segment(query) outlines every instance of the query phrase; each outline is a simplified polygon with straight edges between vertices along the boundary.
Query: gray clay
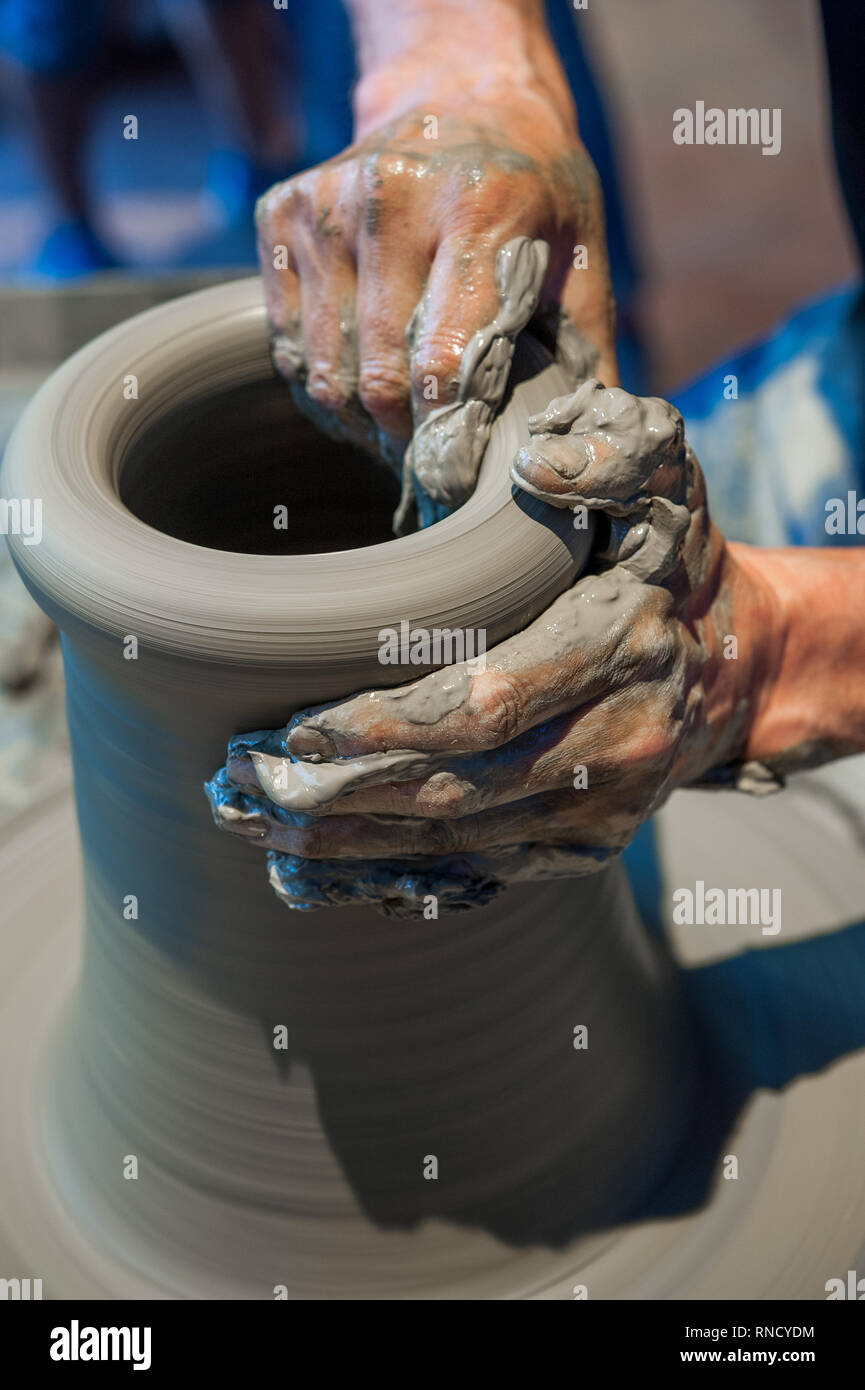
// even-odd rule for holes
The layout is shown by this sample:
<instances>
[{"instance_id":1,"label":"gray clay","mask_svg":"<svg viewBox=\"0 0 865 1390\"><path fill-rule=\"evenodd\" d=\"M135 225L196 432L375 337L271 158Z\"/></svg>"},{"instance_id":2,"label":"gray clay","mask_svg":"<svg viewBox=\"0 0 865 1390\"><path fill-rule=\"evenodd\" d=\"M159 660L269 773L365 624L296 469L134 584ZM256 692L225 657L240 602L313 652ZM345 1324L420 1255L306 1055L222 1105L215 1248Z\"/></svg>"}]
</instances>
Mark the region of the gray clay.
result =
<instances>
[{"instance_id":1,"label":"gray clay","mask_svg":"<svg viewBox=\"0 0 865 1390\"><path fill-rule=\"evenodd\" d=\"M378 630L405 617L425 626L484 626L489 646L537 617L580 569L590 540L568 516L512 494L507 468L535 413L572 384L525 338L515 352L518 384L493 430L475 494L458 512L423 533L328 554L310 526L311 554L220 550L158 529L133 513L147 508L147 473L195 483L195 497L217 526L220 477L207 474L217 449L173 455L167 421L197 410L204 422L225 391L237 391L224 458L265 411L284 452L287 501L310 460L292 448L297 410L270 367L260 285L254 279L205 292L142 315L90 344L47 382L20 422L5 460L4 493L44 499L43 544L12 548L28 587L62 630L86 897L84 971L45 1062L44 1153L57 1199L76 1221L82 1246L102 1248L168 1296L269 1298L280 1284L295 1298L510 1297L542 1284L556 1251L640 1201L683 1140L688 1112L690 1051L667 958L641 926L621 866L585 878L516 886L485 908L437 920L391 921L362 906L288 913L267 883L259 848L216 831L202 789L236 732L281 727L292 711L405 676L376 662ZM175 530L204 525L191 501L188 514L165 519ZM140 1180L124 1180L125 1156L137 1156ZM576 1026L588 1027L589 1050L574 1051ZM127 375L138 378L138 398L124 398ZM423 1176L432 1155L438 1178Z\"/></svg>"}]
</instances>

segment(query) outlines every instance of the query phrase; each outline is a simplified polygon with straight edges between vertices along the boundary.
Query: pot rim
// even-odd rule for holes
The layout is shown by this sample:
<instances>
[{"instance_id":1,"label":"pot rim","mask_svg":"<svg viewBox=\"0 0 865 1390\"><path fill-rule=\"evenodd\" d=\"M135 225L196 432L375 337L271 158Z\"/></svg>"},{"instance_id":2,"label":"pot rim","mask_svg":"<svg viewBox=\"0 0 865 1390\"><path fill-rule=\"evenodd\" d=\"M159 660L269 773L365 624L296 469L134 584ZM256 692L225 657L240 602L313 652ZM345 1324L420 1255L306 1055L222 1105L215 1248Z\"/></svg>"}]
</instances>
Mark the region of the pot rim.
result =
<instances>
[{"instance_id":1,"label":"pot rim","mask_svg":"<svg viewBox=\"0 0 865 1390\"><path fill-rule=\"evenodd\" d=\"M3 471L3 496L42 500L43 534L39 545L9 536L13 558L32 593L63 624L63 614L114 637L133 633L149 647L205 660L252 663L366 651L378 630L404 619L424 626L486 624L488 644L522 627L574 578L589 553L592 529L575 531L570 512L555 510L513 488L508 471L514 452L527 437L527 418L574 385L536 342L524 335L517 347L527 378L515 386L493 429L475 493L458 511L425 531L358 549L303 555L257 555L210 549L160 532L135 516L119 498L119 465L131 443L161 414L189 398L272 376L261 280L255 276L195 292L141 313L94 339L54 372L27 406L8 443ZM138 399L125 400L122 381L130 373L138 378Z\"/></svg>"}]
</instances>

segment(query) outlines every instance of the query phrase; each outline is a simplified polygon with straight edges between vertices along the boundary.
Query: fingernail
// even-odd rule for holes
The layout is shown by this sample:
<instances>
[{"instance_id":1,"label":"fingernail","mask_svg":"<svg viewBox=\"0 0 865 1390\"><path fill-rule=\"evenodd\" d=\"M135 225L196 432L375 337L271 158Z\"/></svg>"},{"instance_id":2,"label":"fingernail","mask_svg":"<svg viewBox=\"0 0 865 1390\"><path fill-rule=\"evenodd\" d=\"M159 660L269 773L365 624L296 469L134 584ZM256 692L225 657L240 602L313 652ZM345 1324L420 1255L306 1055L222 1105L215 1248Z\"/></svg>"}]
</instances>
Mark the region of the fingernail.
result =
<instances>
[{"instance_id":1,"label":"fingernail","mask_svg":"<svg viewBox=\"0 0 865 1390\"><path fill-rule=\"evenodd\" d=\"M267 818L260 810L250 813L236 807L224 804L216 808L216 815L221 825L239 837L257 841L266 839L269 829Z\"/></svg>"},{"instance_id":2,"label":"fingernail","mask_svg":"<svg viewBox=\"0 0 865 1390\"><path fill-rule=\"evenodd\" d=\"M227 750L229 759L241 759L249 756L252 751L261 751L279 754L281 751L279 730L263 730L239 735L232 736L228 741Z\"/></svg>"},{"instance_id":3,"label":"fingernail","mask_svg":"<svg viewBox=\"0 0 865 1390\"><path fill-rule=\"evenodd\" d=\"M541 443L523 446L518 455L518 466L528 474L536 485L543 487L542 477L552 482L553 491L560 486L562 481L569 482L581 475L588 465L591 455L585 439L580 434L561 437L552 436Z\"/></svg>"},{"instance_id":4,"label":"fingernail","mask_svg":"<svg viewBox=\"0 0 865 1390\"><path fill-rule=\"evenodd\" d=\"M548 465L566 479L572 479L581 475L591 460L592 456L586 437L577 433L553 440L551 446L544 451L544 458Z\"/></svg>"},{"instance_id":5,"label":"fingernail","mask_svg":"<svg viewBox=\"0 0 865 1390\"><path fill-rule=\"evenodd\" d=\"M291 380L302 380L306 371L303 344L295 341L284 335L280 335L273 338L271 348L273 359L279 373Z\"/></svg>"},{"instance_id":6,"label":"fingernail","mask_svg":"<svg viewBox=\"0 0 865 1390\"><path fill-rule=\"evenodd\" d=\"M307 759L318 756L324 758L331 758L337 756L337 747L329 736L321 731L309 725L300 724L289 734L286 740L286 746L289 753L294 757Z\"/></svg>"}]
</instances>

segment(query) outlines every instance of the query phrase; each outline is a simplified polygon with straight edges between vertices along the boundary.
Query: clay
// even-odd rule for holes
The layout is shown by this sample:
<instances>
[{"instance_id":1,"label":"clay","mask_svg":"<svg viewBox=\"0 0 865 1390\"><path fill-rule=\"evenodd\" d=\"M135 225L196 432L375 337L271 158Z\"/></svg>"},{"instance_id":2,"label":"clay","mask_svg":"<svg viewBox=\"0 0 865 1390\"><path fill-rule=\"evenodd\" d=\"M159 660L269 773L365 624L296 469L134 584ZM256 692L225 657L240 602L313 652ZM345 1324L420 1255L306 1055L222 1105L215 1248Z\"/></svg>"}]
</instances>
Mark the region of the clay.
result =
<instances>
[{"instance_id":1,"label":"clay","mask_svg":"<svg viewBox=\"0 0 865 1390\"><path fill-rule=\"evenodd\" d=\"M379 783L405 781L426 777L456 761L454 752L435 754L399 749L351 758L334 757L329 728L344 730L352 726L352 701L316 711L297 711L286 729L242 736L229 744L226 780L207 786L217 823L236 822L229 786L261 789L276 806L306 812L322 811L345 794ZM576 644L597 642L607 631L631 618L642 593L638 579L623 569L578 581L513 641L514 657L521 664L544 661L573 649ZM404 689L373 691L371 701L382 706L396 705L395 714L412 722L434 724L470 699L472 672L464 665L446 669ZM516 844L501 847L506 853L497 876L506 884L511 870L520 865ZM511 646L507 643L493 655L496 665L506 671L511 663ZM563 858L564 873L573 873L573 862ZM247 758L253 763L255 777L242 765ZM337 710L340 722L335 726L329 709Z\"/></svg>"},{"instance_id":2,"label":"clay","mask_svg":"<svg viewBox=\"0 0 865 1390\"><path fill-rule=\"evenodd\" d=\"M691 516L678 477L688 477L689 466L676 472L668 464L682 438L682 418L663 400L635 398L621 390L605 390L598 379L590 379L569 395L556 398L528 422L532 442L518 451L510 472L516 483L537 496L549 496L542 485L546 474L576 478L600 459L613 493L600 499L565 490L551 498L561 509L580 500L613 516L612 532L601 558L614 568L578 582L559 597L539 619L491 654L498 670L526 669L580 650L606 649L606 636L636 623L645 585L665 580L679 561ZM338 757L336 735L344 737L370 720L386 724L387 706L394 705L393 715L415 723L419 703L423 701L422 723L435 724L471 700L473 669L465 662L396 691L379 691L322 710L297 712L283 735L273 734L271 751L250 751L262 791L281 808L313 812L324 810L344 794L379 783L424 779L458 761L459 752L428 755L399 749L356 758ZM522 827L513 824L514 838L499 846L501 864L495 871L490 860L473 868L477 881L506 883L513 872L522 877L531 862L543 873L573 874L581 855L559 854L548 868L538 847L517 838ZM274 850L282 846L278 826L267 827L267 807L255 809L247 794L241 807L226 784L212 797L216 821L225 828L256 825L256 833ZM530 278L524 268L521 280L506 254L526 253L527 245L512 243L500 255L501 283L510 275L513 288L519 280L524 312L531 308ZM671 497L651 495L645 489L645 479L666 469ZM444 887L451 871L451 860L427 861L421 867ZM230 753L228 780L250 789L253 780L235 762L237 746ZM296 887L283 899L297 906L299 873L290 859L285 870ZM385 910L393 910L384 872L376 871ZM504 297L501 324L512 327L519 319ZM372 889L356 874L357 891L370 899ZM465 884L453 884L453 893L464 906ZM271 880L279 882L279 862L273 859ZM608 666L608 687L616 681L617 670ZM619 660L632 660L624 645ZM304 870L303 881L310 884L314 875ZM341 884L341 902L349 890Z\"/></svg>"},{"instance_id":3,"label":"clay","mask_svg":"<svg viewBox=\"0 0 865 1390\"><path fill-rule=\"evenodd\" d=\"M230 813L230 784L260 787L272 802L286 809L311 812L322 809L349 791L384 781L406 781L428 773L437 763L430 755L410 750L391 750L359 757L327 760L320 751L326 744L326 715L308 723L304 711L294 717L284 731L265 731L233 738L228 747L227 776L211 779L206 788L217 823L237 818ZM400 717L417 724L433 724L463 704L470 694L472 673L471 663L445 668L416 683L392 690L377 691L374 698L384 706L394 703ZM243 766L247 757L253 764L254 776Z\"/></svg>"},{"instance_id":4,"label":"clay","mask_svg":"<svg viewBox=\"0 0 865 1390\"><path fill-rule=\"evenodd\" d=\"M268 854L269 880L278 897L289 907L307 911L317 906L343 907L366 903L384 911L386 916L414 920L426 913L438 918L439 914L476 910L500 898L517 883L576 877L591 873L611 858L611 851L523 844L500 848L493 854L452 855L416 860L317 861L314 867L298 856L272 852Z\"/></svg>"},{"instance_id":5,"label":"clay","mask_svg":"<svg viewBox=\"0 0 865 1390\"><path fill-rule=\"evenodd\" d=\"M330 763L294 762L261 753L251 753L259 783L270 799L285 808L309 811L321 808L345 793L379 781L407 780L421 774L430 760L424 756L410 751L393 750Z\"/></svg>"},{"instance_id":6,"label":"clay","mask_svg":"<svg viewBox=\"0 0 865 1390\"><path fill-rule=\"evenodd\" d=\"M322 409L307 393L308 374L300 316L271 342L274 361L291 382L296 404L328 434L349 439L403 471L403 494L393 520L397 535L441 519L466 501L473 491L495 416L504 396L517 336L537 314L549 257L548 243L521 236L506 243L497 254L495 275L499 301L496 317L473 335L462 356L454 400L430 412L416 429L403 458L357 403L356 311L353 305L343 305L341 316L343 358L333 383L345 403L337 416ZM571 382L583 379L589 357L596 357L570 321L556 306L546 306L538 313L540 336L552 341L551 348ZM427 305L425 295L416 307L406 333L410 347L420 331Z\"/></svg>"},{"instance_id":7,"label":"clay","mask_svg":"<svg viewBox=\"0 0 865 1390\"><path fill-rule=\"evenodd\" d=\"M811 740L790 748L765 761L751 760L731 763L711 769L697 785L709 788L733 788L737 791L760 797L771 795L783 789L790 774L817 767L841 757L856 755L858 749L851 743L839 746L825 740Z\"/></svg>"},{"instance_id":8,"label":"clay","mask_svg":"<svg viewBox=\"0 0 865 1390\"><path fill-rule=\"evenodd\" d=\"M357 1174L359 1145L348 1146L328 1076L333 1030L354 1016L351 1043L364 1058L379 1041L399 1049L390 1092L400 1108L425 1038L438 1047L444 1039L423 1033L422 1004L441 1022L436 992L444 962L474 930L477 914L442 922L390 923L389 952L367 954L363 931L351 943L370 968L356 982L376 997L344 999L324 971L313 981L321 1002L299 991L291 1052L275 1052L277 1083L244 1067L245 1052L254 1064L262 1040L209 991L170 1065L158 1027L139 1033L153 970L130 953L118 1009L99 1003L116 1070L102 1076L122 1100L132 1058L122 1012L128 1003L146 1056L156 1047L166 1096L193 1074L189 1113L215 1101L222 1122L203 1182L182 1186L146 1152L136 1182L124 1181L97 1147L94 1174L80 1169L81 1142L69 1142L91 1123L91 1106L72 1124L82 1092L57 1093L77 1076L59 1073L61 1044L70 1042L69 1019L57 1016L78 973L80 850L74 810L64 797L5 836L0 846L0 1105L0 1267L13 1272L40 1271L45 1299L260 1298L573 1300L575 1285L584 1284L591 1299L823 1299L828 1278L857 1267L865 1216L863 1184L865 1052L861 1047L861 978L855 967L855 932L838 927L861 917L862 772L859 759L802 775L782 797L767 801L685 792L674 798L655 821L665 885L725 882L734 863L738 882L781 886L784 906L784 938L764 937L749 927L677 925L668 918L670 937L715 1020L727 1074L759 1085L722 1148L683 1146L684 1185L665 1209L652 1193L633 1221L555 1247L507 1240L433 1217L407 1228L374 1229L358 1200L370 1184L340 1187L329 1153L347 1154L346 1175ZM497 1017L490 995L524 969L542 999L552 1002L542 970L547 939L533 922L493 942L500 954L460 956L452 966L465 972L459 1027L471 1005L485 1037ZM297 1170L295 1204L250 1211L248 1196L232 1207L207 1179L246 1142ZM630 969L574 917L555 965L574 972L576 1008L583 975L596 967L604 996L582 1053L566 1045L573 1087L585 1069L603 1067L613 1032L594 1038L610 999L606 967ZM377 1005L397 1014L400 980L376 978L405 956L434 976L426 1000L413 989L401 1035L371 1034L361 1026ZM530 1067L537 1038L506 1005L490 1044L499 1064L511 1051ZM279 912L294 948L288 962L305 978L323 912ZM128 1154L125 1109L105 1130L105 1096L96 1096L95 1117L110 1153ZM809 1015L788 1008L791 980L814 980L824 983ZM621 1048L609 1058L608 1093L631 1064L628 1018ZM394 1118L373 1108L369 1116L383 1120L377 1165L389 1159ZM739 1181L717 1181L718 1157L732 1150L739 1156ZM263 1082L273 1111L250 1114L249 1098ZM544 1020L554 1043L572 1016L567 1009ZM130 952L136 924L124 923L110 940ZM179 1000L171 993L159 1002L173 1031ZM526 907L543 914L550 905L544 885ZM459 1060L448 1076L452 1090L464 1084L465 1063ZM828 990L835 1022L827 1048L825 1015ZM348 1053L343 1075L358 1080L358 1059ZM508 1160L513 1137L508 1137L490 1171ZM699 1088L714 1122L717 1094ZM272 1139L292 1117L293 1142ZM599 903L617 932L616 902ZM191 983L177 971L169 983L182 984L190 1007ZM546 1077L542 1059L535 1076L539 1104ZM300 1048L317 1042L312 1071ZM756 1032L729 1028L731 1012ZM698 1174L713 1186L705 1200ZM514 955L526 930L526 955ZM508 911L508 893L492 910Z\"/></svg>"},{"instance_id":9,"label":"clay","mask_svg":"<svg viewBox=\"0 0 865 1390\"><path fill-rule=\"evenodd\" d=\"M230 541L220 508L165 519L194 540L158 529L160 499L192 477L197 498L217 497L228 477L207 476L208 448L192 458L183 420L219 418L226 468L256 419L268 464L263 494L250 468L243 543L253 546L257 514L286 499L274 493L274 439L284 443L285 494L308 475L308 458L291 448L297 410L271 367L259 283L228 284L150 312L95 341L51 377L19 423L3 464L6 492L45 499L45 533L41 546L12 546L29 589L61 627L85 882L85 968L44 1059L40 1124L52 1198L84 1246L170 1297L270 1297L279 1285L292 1297L419 1297L430 1287L466 1297L518 1294L530 1269L542 1284L550 1250L629 1211L656 1182L687 1133L691 1052L673 973L661 944L643 932L621 869L614 864L584 879L515 886L469 914L393 922L364 906L287 913L266 879L260 848L215 831L202 789L236 731L283 726L288 714L373 685L401 684L402 671L379 663L377 633L406 617L423 627L484 627L490 646L538 617L585 562L591 535L573 530L570 516L514 495L506 471L532 413L570 385L542 350L521 338L514 355L515 386L492 432L475 493L460 510L422 533L336 553L264 553L208 547L207 525ZM571 1044L577 1023L590 1028L591 1050L578 1055ZM124 1179L126 1155L138 1158L139 1181ZM138 399L123 397L126 375L138 377ZM429 1154L440 1164L435 1183L423 1177Z\"/></svg>"},{"instance_id":10,"label":"clay","mask_svg":"<svg viewBox=\"0 0 865 1390\"><path fill-rule=\"evenodd\" d=\"M544 495L521 468L530 459L544 463L562 476L575 478L593 461L590 448L582 433L570 434L571 429L593 434L617 461L616 490L611 496L587 497L582 490L546 498L553 505L564 507L579 504L604 510L612 520L610 547L618 564L625 564L630 573L643 582L654 584L670 572L690 523L690 513L683 499L644 495L643 482L653 463L652 442L657 441L657 466L662 466L670 438L671 408L663 399L634 397L621 390L604 391L601 381L592 377L570 395L552 401L544 411L528 421L532 442L519 450L510 471L515 482L532 495ZM610 397L617 401L611 410Z\"/></svg>"},{"instance_id":11,"label":"clay","mask_svg":"<svg viewBox=\"0 0 865 1390\"><path fill-rule=\"evenodd\" d=\"M450 510L463 505L475 487L479 465L487 446L494 419L506 387L517 335L525 328L537 307L549 259L549 248L545 242L521 236L506 243L497 254L495 272L499 303L495 319L474 334L462 354L455 401L432 411L416 429L406 455L405 470L413 478L422 524L434 518L425 514L429 498Z\"/></svg>"}]
</instances>

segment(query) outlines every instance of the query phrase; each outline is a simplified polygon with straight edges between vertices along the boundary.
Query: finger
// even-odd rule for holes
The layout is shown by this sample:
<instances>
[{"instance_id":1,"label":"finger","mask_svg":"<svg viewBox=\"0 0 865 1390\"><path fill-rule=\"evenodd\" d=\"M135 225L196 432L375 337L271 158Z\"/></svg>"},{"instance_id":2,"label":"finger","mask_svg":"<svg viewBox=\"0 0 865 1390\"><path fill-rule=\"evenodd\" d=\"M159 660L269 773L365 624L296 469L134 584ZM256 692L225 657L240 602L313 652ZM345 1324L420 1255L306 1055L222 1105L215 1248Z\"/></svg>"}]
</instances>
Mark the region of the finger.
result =
<instances>
[{"instance_id":1,"label":"finger","mask_svg":"<svg viewBox=\"0 0 865 1390\"><path fill-rule=\"evenodd\" d=\"M306 374L306 357L303 339L300 283L293 251L293 230L295 197L292 180L274 186L257 201L255 213L258 256L262 274L273 361L277 371L288 381L303 382Z\"/></svg>"},{"instance_id":2,"label":"finger","mask_svg":"<svg viewBox=\"0 0 865 1390\"><path fill-rule=\"evenodd\" d=\"M474 238L462 235L446 238L438 248L429 271L424 293L416 304L409 331L413 396L412 406L415 425L419 425L438 408L457 402L463 353L474 334L495 318L499 302L495 273L496 249L486 236Z\"/></svg>"},{"instance_id":3,"label":"finger","mask_svg":"<svg viewBox=\"0 0 865 1390\"><path fill-rule=\"evenodd\" d=\"M610 279L605 235L602 226L600 235L589 236L583 235L586 245L573 249L585 251L585 265L578 254L573 258L581 264L571 264L561 295L561 303L571 322L577 326L581 336L594 346L597 352L597 364L593 371L609 388L619 384L619 375L615 344L615 306Z\"/></svg>"},{"instance_id":4,"label":"finger","mask_svg":"<svg viewBox=\"0 0 865 1390\"><path fill-rule=\"evenodd\" d=\"M351 217L345 214L346 194L335 171L322 166L275 187L259 201L256 211L260 255L271 329L272 353L276 369L294 385L296 402L325 432L350 438L360 446L376 453L376 429L358 401L358 358L356 316L357 285L353 251L354 233Z\"/></svg>"},{"instance_id":5,"label":"finger","mask_svg":"<svg viewBox=\"0 0 865 1390\"><path fill-rule=\"evenodd\" d=\"M613 825L642 798L651 798L664 782L675 757L679 734L678 723L670 717L669 669L653 650L637 680L586 708L547 722L517 737L503 750L455 758L414 755L422 773L405 781L377 782L351 781L352 759L339 765L349 778L344 795L328 803L313 805L316 815L403 817L430 819L460 819L550 791L570 790L586 813L585 830L599 824ZM245 809L249 811L249 835L263 835L261 793L267 778L255 779L248 764L238 777L235 763L228 766L238 795L253 794L257 801ZM281 817L279 803L272 803L276 822L295 825ZM281 842L267 840L273 848Z\"/></svg>"},{"instance_id":6,"label":"finger","mask_svg":"<svg viewBox=\"0 0 865 1390\"><path fill-rule=\"evenodd\" d=\"M603 822L573 790L562 790L524 798L506 806L459 818L430 819L381 815L341 815L324 817L289 811L225 786L212 801L217 826L260 843L263 847L309 859L357 859L491 852L525 842L580 844L591 849L618 847L627 842L639 817L629 809L620 811L616 817Z\"/></svg>"},{"instance_id":7,"label":"finger","mask_svg":"<svg viewBox=\"0 0 865 1390\"><path fill-rule=\"evenodd\" d=\"M687 480L683 420L676 408L657 397L636 397L618 387L607 388L597 379L590 379L571 395L554 399L545 410L529 419L530 442L519 451L514 467L516 474L558 504L569 505L586 499L627 502L651 492L678 501L684 497Z\"/></svg>"},{"instance_id":8,"label":"finger","mask_svg":"<svg viewBox=\"0 0 865 1390\"><path fill-rule=\"evenodd\" d=\"M685 444L681 415L659 398L638 398L618 388L606 389L594 378L568 397L558 398L530 422L531 440L519 450L510 472L517 485L553 505L603 510L614 519L606 558L621 564L645 582L658 583L676 568L690 523L690 506L697 501L699 469Z\"/></svg>"},{"instance_id":9,"label":"finger","mask_svg":"<svg viewBox=\"0 0 865 1390\"><path fill-rule=\"evenodd\" d=\"M600 871L618 851L585 850L578 846L521 845L495 855L450 856L378 861L311 861L301 857L272 853L268 855L269 879L274 891L288 907L304 910L326 907L372 906L389 917L435 919L441 914L486 906L512 884L561 877L577 877Z\"/></svg>"},{"instance_id":10,"label":"finger","mask_svg":"<svg viewBox=\"0 0 865 1390\"><path fill-rule=\"evenodd\" d=\"M381 862L311 861L295 856L273 853L268 856L269 881L276 894L287 907L303 910L325 907L372 906L387 916L402 918L422 917L487 905L507 887L504 877L493 879L484 860L476 862L467 858L405 861L386 860Z\"/></svg>"},{"instance_id":11,"label":"finger","mask_svg":"<svg viewBox=\"0 0 865 1390\"><path fill-rule=\"evenodd\" d=\"M670 596L641 584L625 571L584 577L556 599L538 620L478 659L444 667L408 685L369 691L315 711L299 711L286 731L286 749L297 758L344 758L396 749L451 753L472 753L500 747L542 719L549 720L615 688L630 668L642 662L645 643L673 657L676 649L672 635L665 635L672 609Z\"/></svg>"},{"instance_id":12,"label":"finger","mask_svg":"<svg viewBox=\"0 0 865 1390\"><path fill-rule=\"evenodd\" d=\"M342 419L358 401L358 352L356 314L357 279L353 259L339 230L334 229L324 234L312 235L305 229L297 234L294 254L300 282L300 303L306 364L305 387L308 395L320 408Z\"/></svg>"},{"instance_id":13,"label":"finger","mask_svg":"<svg viewBox=\"0 0 865 1390\"><path fill-rule=\"evenodd\" d=\"M293 260L278 269L265 270L263 276L272 361L276 370L286 381L303 385L306 378L306 353L303 330L300 281ZM264 267L268 249L261 247L260 252L260 264Z\"/></svg>"},{"instance_id":14,"label":"finger","mask_svg":"<svg viewBox=\"0 0 865 1390\"><path fill-rule=\"evenodd\" d=\"M679 740L679 723L670 716L669 670L652 661L635 681L607 698L525 732L501 750L437 762L423 777L403 782L372 785L346 794L326 809L325 814L407 816L429 819L458 819L560 789L572 794L586 818L579 828L587 833L596 825L613 826L641 800L650 800L664 783L673 764Z\"/></svg>"},{"instance_id":15,"label":"finger","mask_svg":"<svg viewBox=\"0 0 865 1390\"><path fill-rule=\"evenodd\" d=\"M473 333L494 319L498 302L493 251L481 239L460 237L440 246L426 286L415 307L407 331L410 364L412 416L417 435L404 459L403 496L394 529L401 534L407 517L414 512L422 529L448 516L463 493L452 495L442 481L433 487L429 475L437 457L441 462L443 479L455 472L453 462L447 459L446 452L475 447L476 455L459 463L469 478L476 473L485 446L480 417L485 408L482 403L460 404L458 398L461 357Z\"/></svg>"},{"instance_id":16,"label":"finger","mask_svg":"<svg viewBox=\"0 0 865 1390\"><path fill-rule=\"evenodd\" d=\"M228 762L235 784L259 787L276 803L291 810L319 811L352 792L373 785L427 778L455 757L500 747L535 725L574 710L615 690L637 670L662 671L679 659L678 627L670 622L674 599L665 589L643 586L622 570L583 580L556 601L536 624L490 653L492 664L481 672L468 662L438 670L409 686L366 692L349 700L295 715L283 735L232 739ZM244 759L254 763L255 781L247 768L241 771Z\"/></svg>"},{"instance_id":17,"label":"finger","mask_svg":"<svg viewBox=\"0 0 865 1390\"><path fill-rule=\"evenodd\" d=\"M515 339L531 318L540 297L549 254L546 242L518 236L499 248L494 262L495 312L487 321L459 322L455 309L462 300L453 285L458 277L457 246L447 246L433 264L427 293L412 326L411 354L416 406L421 416L405 460L419 493L453 510L471 495L497 410L506 389ZM478 313L487 314L493 297L489 269L478 259L468 271L476 275L476 286L469 299ZM420 403L429 392L425 408Z\"/></svg>"},{"instance_id":18,"label":"finger","mask_svg":"<svg viewBox=\"0 0 865 1390\"><path fill-rule=\"evenodd\" d=\"M436 234L429 206L434 193L419 177L423 167L410 157L374 153L364 157L357 176L355 238L358 273L358 302L359 399L368 417L374 422L383 454L399 470L412 427L410 375L407 334L415 308L422 295L435 250Z\"/></svg>"},{"instance_id":19,"label":"finger","mask_svg":"<svg viewBox=\"0 0 865 1390\"><path fill-rule=\"evenodd\" d=\"M359 249L357 305L359 365L359 398L364 408L400 457L412 431L412 395L408 340L408 329L416 306L421 299L430 261L420 253L416 243L403 232L403 244L396 246L385 230L393 213L383 214L385 229L377 221L375 233L362 232Z\"/></svg>"}]
</instances>

